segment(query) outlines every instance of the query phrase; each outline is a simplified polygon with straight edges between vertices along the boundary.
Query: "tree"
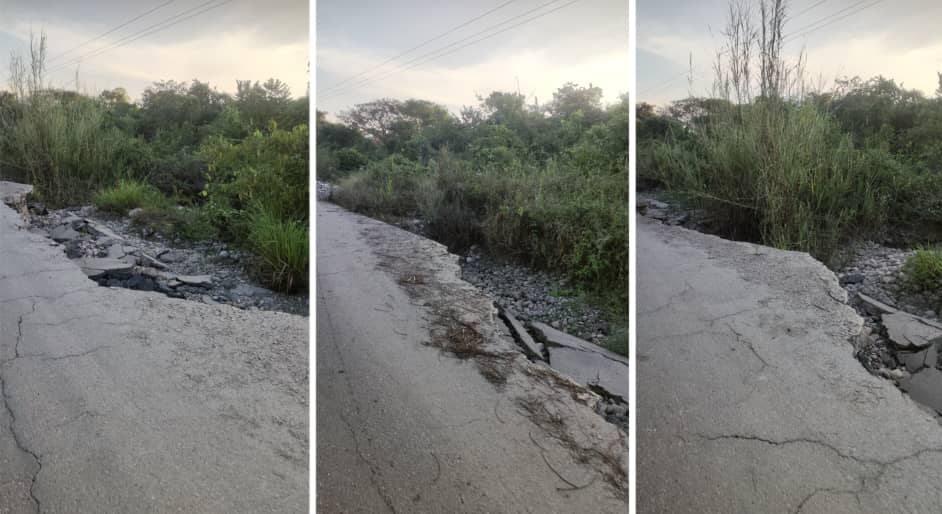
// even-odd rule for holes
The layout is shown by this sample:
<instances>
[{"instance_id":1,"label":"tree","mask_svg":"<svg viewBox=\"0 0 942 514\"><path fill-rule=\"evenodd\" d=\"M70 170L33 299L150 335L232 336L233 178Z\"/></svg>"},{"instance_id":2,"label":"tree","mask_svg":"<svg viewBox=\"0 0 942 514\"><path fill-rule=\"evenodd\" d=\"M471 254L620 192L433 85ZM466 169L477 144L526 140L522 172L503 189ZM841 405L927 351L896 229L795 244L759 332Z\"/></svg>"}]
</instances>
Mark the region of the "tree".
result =
<instances>
[{"instance_id":1,"label":"tree","mask_svg":"<svg viewBox=\"0 0 942 514\"><path fill-rule=\"evenodd\" d=\"M111 90L105 90L100 93L99 97L107 106L124 105L129 104L130 100L127 91L122 87L118 87Z\"/></svg>"},{"instance_id":2,"label":"tree","mask_svg":"<svg viewBox=\"0 0 942 514\"><path fill-rule=\"evenodd\" d=\"M585 119L590 125L601 120L603 113L602 98L603 94L601 88L590 85L586 88L570 82L565 84L554 92L553 98L548 107L549 112L556 118L572 118L576 112L582 111Z\"/></svg>"},{"instance_id":3,"label":"tree","mask_svg":"<svg viewBox=\"0 0 942 514\"><path fill-rule=\"evenodd\" d=\"M343 112L338 116L342 121L378 144L385 146L390 138L393 125L399 121L402 105L400 101L388 98L384 98L374 101L355 105L352 109Z\"/></svg>"}]
</instances>

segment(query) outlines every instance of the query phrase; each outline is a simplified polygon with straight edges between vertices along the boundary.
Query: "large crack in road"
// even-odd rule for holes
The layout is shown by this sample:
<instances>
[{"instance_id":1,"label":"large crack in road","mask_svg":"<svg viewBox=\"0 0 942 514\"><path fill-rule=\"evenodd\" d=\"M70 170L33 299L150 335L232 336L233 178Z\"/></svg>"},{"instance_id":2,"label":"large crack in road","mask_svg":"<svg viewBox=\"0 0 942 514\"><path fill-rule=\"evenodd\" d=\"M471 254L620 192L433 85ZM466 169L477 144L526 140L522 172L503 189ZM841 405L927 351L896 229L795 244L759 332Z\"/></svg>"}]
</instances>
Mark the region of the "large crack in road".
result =
<instances>
[{"instance_id":1,"label":"large crack in road","mask_svg":"<svg viewBox=\"0 0 942 514\"><path fill-rule=\"evenodd\" d=\"M486 294L460 279L458 260L441 244L319 201L317 208L317 338L318 508L330 512L627 512L628 443L626 435L593 410L600 397L542 364L532 363L521 354Z\"/></svg>"},{"instance_id":2,"label":"large crack in road","mask_svg":"<svg viewBox=\"0 0 942 514\"><path fill-rule=\"evenodd\" d=\"M0 402L0 512L20 513L45 512L198 512L215 513L300 512L308 506L308 319L299 316L270 312L251 312L220 305L211 306L149 293L97 286L46 237L28 231L16 211L0 203Z\"/></svg>"},{"instance_id":3,"label":"large crack in road","mask_svg":"<svg viewBox=\"0 0 942 514\"><path fill-rule=\"evenodd\" d=\"M942 470L942 431L935 417L887 381L868 373L855 359L853 342L863 325L833 273L806 254L735 242L639 218L637 226L638 278L638 489L639 512L712 513L800 513L942 512L942 493L935 482Z\"/></svg>"}]
</instances>

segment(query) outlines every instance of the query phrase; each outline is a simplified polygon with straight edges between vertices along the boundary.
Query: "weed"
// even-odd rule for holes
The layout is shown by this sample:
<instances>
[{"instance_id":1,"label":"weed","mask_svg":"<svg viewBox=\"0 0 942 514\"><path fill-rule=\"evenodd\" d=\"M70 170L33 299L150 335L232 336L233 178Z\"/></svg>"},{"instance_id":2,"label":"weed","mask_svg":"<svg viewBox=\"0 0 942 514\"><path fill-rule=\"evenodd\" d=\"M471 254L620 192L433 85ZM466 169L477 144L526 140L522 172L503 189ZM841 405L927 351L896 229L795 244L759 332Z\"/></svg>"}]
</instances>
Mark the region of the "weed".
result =
<instances>
[{"instance_id":1,"label":"weed","mask_svg":"<svg viewBox=\"0 0 942 514\"><path fill-rule=\"evenodd\" d=\"M121 180L115 186L99 191L94 197L94 205L101 210L123 215L132 209L139 208L151 210L165 210L171 208L171 202L165 197L153 186L132 180Z\"/></svg>"},{"instance_id":2,"label":"weed","mask_svg":"<svg viewBox=\"0 0 942 514\"><path fill-rule=\"evenodd\" d=\"M913 292L938 292L942 286L942 249L936 247L922 246L916 250L915 254L909 257L902 268L905 286Z\"/></svg>"},{"instance_id":3,"label":"weed","mask_svg":"<svg viewBox=\"0 0 942 514\"><path fill-rule=\"evenodd\" d=\"M258 273L262 280L274 288L286 292L293 292L306 286L309 266L308 249L309 239L307 227L299 221L285 221L270 213L262 210L258 210L250 216L248 237L249 243L259 262Z\"/></svg>"}]
</instances>

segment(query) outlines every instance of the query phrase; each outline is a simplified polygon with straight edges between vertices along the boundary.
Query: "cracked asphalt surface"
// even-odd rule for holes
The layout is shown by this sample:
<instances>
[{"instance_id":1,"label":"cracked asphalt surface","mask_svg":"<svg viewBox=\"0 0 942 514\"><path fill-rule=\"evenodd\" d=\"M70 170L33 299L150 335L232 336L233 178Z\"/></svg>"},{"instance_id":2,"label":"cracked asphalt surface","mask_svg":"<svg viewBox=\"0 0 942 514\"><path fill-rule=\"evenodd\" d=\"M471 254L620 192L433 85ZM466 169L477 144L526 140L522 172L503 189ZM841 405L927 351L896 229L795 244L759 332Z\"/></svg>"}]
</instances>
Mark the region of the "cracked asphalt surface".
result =
<instances>
[{"instance_id":1,"label":"cracked asphalt surface","mask_svg":"<svg viewBox=\"0 0 942 514\"><path fill-rule=\"evenodd\" d=\"M457 258L439 244L324 202L317 202L317 507L322 512L502 512L627 513L627 437L592 411L586 403L598 398L576 386L560 387L555 374L527 361L517 350L490 301L480 291L459 279ZM460 359L429 345L438 313L446 308L480 331L489 351L500 356L507 383L497 386L483 377L475 359Z\"/></svg>"},{"instance_id":2,"label":"cracked asphalt surface","mask_svg":"<svg viewBox=\"0 0 942 514\"><path fill-rule=\"evenodd\" d=\"M0 513L146 513L183 512L218 513L305 512L308 505L308 318L279 313L246 311L168 298L159 294L101 287L88 279L48 238L27 232L17 213L0 203L0 483Z\"/></svg>"},{"instance_id":3,"label":"cracked asphalt surface","mask_svg":"<svg viewBox=\"0 0 942 514\"><path fill-rule=\"evenodd\" d=\"M637 218L638 336L637 406L632 410L638 421L638 513L803 513L942 512L942 429L936 417L913 402L889 382L869 374L854 358L851 338L861 331L862 319L845 303L846 294L831 271L808 255L726 240L675 227Z\"/></svg>"}]
</instances>

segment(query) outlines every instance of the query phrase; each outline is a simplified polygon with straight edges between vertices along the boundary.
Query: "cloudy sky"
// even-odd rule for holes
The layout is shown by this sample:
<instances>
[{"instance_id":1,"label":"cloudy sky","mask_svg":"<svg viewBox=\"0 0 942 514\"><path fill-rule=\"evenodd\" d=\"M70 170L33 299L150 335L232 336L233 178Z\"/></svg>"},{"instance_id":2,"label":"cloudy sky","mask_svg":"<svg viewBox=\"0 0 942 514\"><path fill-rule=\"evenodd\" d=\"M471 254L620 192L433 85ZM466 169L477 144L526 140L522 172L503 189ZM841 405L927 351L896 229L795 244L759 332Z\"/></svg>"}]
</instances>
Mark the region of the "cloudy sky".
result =
<instances>
[{"instance_id":1,"label":"cloudy sky","mask_svg":"<svg viewBox=\"0 0 942 514\"><path fill-rule=\"evenodd\" d=\"M786 43L785 50L793 59L803 48L807 55L807 76L816 83L833 84L834 78L859 76L866 79L881 74L932 96L938 84L937 71L942 71L942 29L938 26L942 16L942 0L791 0L789 11L794 17L785 26L785 35L803 34ZM691 94L702 95L709 93L712 82L711 67L715 50L720 47L728 0L637 0L638 32L638 80L639 100L659 104ZM835 21L819 30L810 31L818 20ZM687 79L692 55L693 81Z\"/></svg>"},{"instance_id":2,"label":"cloudy sky","mask_svg":"<svg viewBox=\"0 0 942 514\"><path fill-rule=\"evenodd\" d=\"M487 94L495 90L516 91L518 79L520 92L541 102L551 99L553 91L567 81L600 86L608 103L629 90L628 0L581 0L535 20L426 63L394 73L409 61L438 50L456 50L461 46L565 4L571 0L558 0L528 15L522 14L546 4L551 0L515 0L485 17L379 68L383 62L507 2L503 0L464 0L460 2L435 0L405 0L394 2L379 0L319 0L317 4L317 72L318 109L334 114L355 104L383 97L428 99L445 105L454 111L465 105L477 105L476 94ZM369 70L373 71L335 87L341 81ZM472 36L504 21L508 22L476 36Z\"/></svg>"},{"instance_id":3,"label":"cloudy sky","mask_svg":"<svg viewBox=\"0 0 942 514\"><path fill-rule=\"evenodd\" d=\"M30 32L45 31L48 37L48 78L53 86L74 88L73 80L78 67L80 88L92 93L116 87L125 87L134 99L155 80L205 81L224 91L234 92L236 79L264 80L272 76L288 83L295 95L304 95L308 86L309 22L308 0L94 0L71 1L42 0L0 0L0 88L7 88L9 52L28 52ZM164 21L177 24L134 41L129 37ZM99 39L83 44L137 16L156 8L152 13ZM91 55L127 37L125 44L96 56ZM87 56L80 64L74 61Z\"/></svg>"}]
</instances>

